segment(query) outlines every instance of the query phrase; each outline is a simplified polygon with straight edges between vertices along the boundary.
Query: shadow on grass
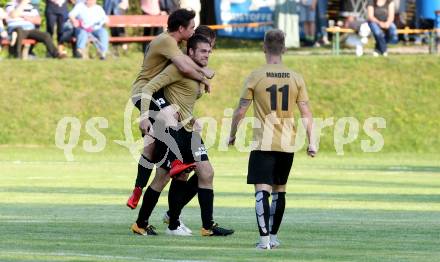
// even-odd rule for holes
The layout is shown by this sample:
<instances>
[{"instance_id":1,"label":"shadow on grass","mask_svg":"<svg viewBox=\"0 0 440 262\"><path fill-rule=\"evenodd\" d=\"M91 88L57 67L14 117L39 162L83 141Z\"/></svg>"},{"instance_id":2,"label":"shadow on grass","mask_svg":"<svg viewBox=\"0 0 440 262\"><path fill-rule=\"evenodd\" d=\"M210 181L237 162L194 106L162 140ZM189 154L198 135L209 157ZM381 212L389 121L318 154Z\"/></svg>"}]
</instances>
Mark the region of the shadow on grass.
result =
<instances>
[{"instance_id":1,"label":"shadow on grass","mask_svg":"<svg viewBox=\"0 0 440 262\"><path fill-rule=\"evenodd\" d=\"M163 206L158 207L150 221L158 227L159 237L146 237L136 236L130 233L129 226L135 220L137 212L132 212L118 205L72 205L22 204L10 205L0 204L1 215L0 232L0 260L7 253L18 261L27 254L32 254L32 260L42 260L46 256L55 260L60 260L60 254L64 254L72 260L146 260L151 259L221 261L265 261L269 260L336 261L354 261L366 256L375 261L383 261L389 258L414 261L423 258L434 258L438 253L436 249L440 243L437 237L440 232L439 212L419 211L338 210L332 209L286 209L284 222L278 236L282 241L282 247L269 253L257 253L253 247L258 235L253 208L215 208L215 217L221 225L230 226L237 230L231 237L200 237L197 232L200 225L199 208L186 208L185 213L185 223L193 229L195 236L186 238L171 237L164 234L165 225L160 225L160 216L165 210Z\"/></svg>"},{"instance_id":2,"label":"shadow on grass","mask_svg":"<svg viewBox=\"0 0 440 262\"><path fill-rule=\"evenodd\" d=\"M341 201L351 201L394 202L431 203L440 203L440 194L408 194L354 193L302 193L288 192L287 197L293 201L304 200ZM65 187L10 187L8 188L0 188L0 192L7 192L16 194L21 193L32 194L32 193L55 194L80 195L88 195L92 198L97 195L115 195L128 197L131 193L130 190L101 188ZM365 181L360 182L358 181L342 181L316 180L314 179L310 182L330 185L364 187L403 186L410 185L402 183L387 183L373 182L365 186ZM215 197L226 198L236 198L253 199L253 194L246 192L215 192ZM161 195L166 198L168 191L164 190ZM298 181L307 182L309 179L295 179ZM430 188L440 188L440 186L435 187L431 186Z\"/></svg>"},{"instance_id":3,"label":"shadow on grass","mask_svg":"<svg viewBox=\"0 0 440 262\"><path fill-rule=\"evenodd\" d=\"M371 165L365 166L361 165L357 166L348 166L340 165L336 167L328 166L320 166L316 168L321 169L344 170L367 171L371 171L394 172L419 172L428 173L426 172L435 173L440 173L440 166L421 166L399 165L394 165L390 166L386 165L382 166L377 166Z\"/></svg>"},{"instance_id":4,"label":"shadow on grass","mask_svg":"<svg viewBox=\"0 0 440 262\"><path fill-rule=\"evenodd\" d=\"M440 189L440 185L431 184L425 183L418 183L416 184L408 182L409 183L397 182L390 182L362 180L348 180L326 179L302 178L296 177L294 176L290 179L296 183L300 183L318 185L344 186L351 187L351 186L356 187L362 187L385 188L396 188L403 187L407 188L432 189Z\"/></svg>"}]
</instances>

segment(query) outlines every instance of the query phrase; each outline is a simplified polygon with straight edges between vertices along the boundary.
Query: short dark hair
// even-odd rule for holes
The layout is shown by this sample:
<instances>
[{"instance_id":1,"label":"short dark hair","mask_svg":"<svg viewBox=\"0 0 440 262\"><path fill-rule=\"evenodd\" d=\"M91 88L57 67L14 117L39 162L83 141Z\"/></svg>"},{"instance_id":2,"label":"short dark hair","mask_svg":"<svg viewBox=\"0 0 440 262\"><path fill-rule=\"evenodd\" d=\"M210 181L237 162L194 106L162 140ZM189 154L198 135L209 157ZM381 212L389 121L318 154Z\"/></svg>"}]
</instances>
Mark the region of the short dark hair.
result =
<instances>
[{"instance_id":1,"label":"short dark hair","mask_svg":"<svg viewBox=\"0 0 440 262\"><path fill-rule=\"evenodd\" d=\"M195 50L197 48L197 44L200 43L206 43L210 45L210 41L204 36L200 34L195 34L189 38L187 42L187 54L189 54L189 50L191 49Z\"/></svg>"},{"instance_id":2,"label":"short dark hair","mask_svg":"<svg viewBox=\"0 0 440 262\"><path fill-rule=\"evenodd\" d=\"M168 29L169 32L173 32L178 31L179 27L182 26L186 29L190 23L191 20L194 19L196 14L193 10L183 9L178 9L169 15L167 23Z\"/></svg>"},{"instance_id":3,"label":"short dark hair","mask_svg":"<svg viewBox=\"0 0 440 262\"><path fill-rule=\"evenodd\" d=\"M285 47L285 36L284 32L278 29L271 29L265 33L264 40L264 45L266 49L267 52L274 55L281 55Z\"/></svg>"},{"instance_id":4,"label":"short dark hair","mask_svg":"<svg viewBox=\"0 0 440 262\"><path fill-rule=\"evenodd\" d=\"M199 34L202 35L212 41L212 40L216 38L216 35L215 30L211 29L209 26L203 25L199 25L195 30L195 34Z\"/></svg>"}]
</instances>

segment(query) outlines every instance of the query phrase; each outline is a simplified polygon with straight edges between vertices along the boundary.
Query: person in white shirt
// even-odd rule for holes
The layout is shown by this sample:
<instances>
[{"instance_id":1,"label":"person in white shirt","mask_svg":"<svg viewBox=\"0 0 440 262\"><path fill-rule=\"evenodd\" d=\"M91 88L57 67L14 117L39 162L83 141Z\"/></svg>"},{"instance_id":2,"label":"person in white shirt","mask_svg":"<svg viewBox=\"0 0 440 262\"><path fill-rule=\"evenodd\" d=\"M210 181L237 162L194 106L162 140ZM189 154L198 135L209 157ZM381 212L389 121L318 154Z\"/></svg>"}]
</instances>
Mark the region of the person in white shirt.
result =
<instances>
[{"instance_id":1,"label":"person in white shirt","mask_svg":"<svg viewBox=\"0 0 440 262\"><path fill-rule=\"evenodd\" d=\"M41 18L38 11L34 6L30 4L30 0L15 0L6 4L7 20L6 18L8 32L11 36L12 39L10 44L11 48L11 52L13 56L21 58L22 40L25 39L32 39L38 42L44 43L50 56L53 57L64 58L65 54L60 54L55 46L51 37L47 32L42 32L35 28L36 26L41 24Z\"/></svg>"},{"instance_id":2,"label":"person in white shirt","mask_svg":"<svg viewBox=\"0 0 440 262\"><path fill-rule=\"evenodd\" d=\"M3 8L0 7L0 42L2 38L7 38L8 36L7 37L7 32L5 30L4 23L3 25L3 20L7 18L7 15Z\"/></svg>"},{"instance_id":3,"label":"person in white shirt","mask_svg":"<svg viewBox=\"0 0 440 262\"><path fill-rule=\"evenodd\" d=\"M96 4L96 0L86 0L86 3L81 2L76 4L75 6L69 14L69 18L76 30L76 46L79 54L84 58L86 57L85 50L89 38L91 38L98 50L101 59L105 59L109 44L109 37L104 25L108 23L108 19L102 7Z\"/></svg>"},{"instance_id":4,"label":"person in white shirt","mask_svg":"<svg viewBox=\"0 0 440 262\"><path fill-rule=\"evenodd\" d=\"M194 19L195 25L196 27L200 25L200 18L201 4L200 0L181 0L180 3L180 8L191 9L195 11L196 15L196 16Z\"/></svg>"}]
</instances>

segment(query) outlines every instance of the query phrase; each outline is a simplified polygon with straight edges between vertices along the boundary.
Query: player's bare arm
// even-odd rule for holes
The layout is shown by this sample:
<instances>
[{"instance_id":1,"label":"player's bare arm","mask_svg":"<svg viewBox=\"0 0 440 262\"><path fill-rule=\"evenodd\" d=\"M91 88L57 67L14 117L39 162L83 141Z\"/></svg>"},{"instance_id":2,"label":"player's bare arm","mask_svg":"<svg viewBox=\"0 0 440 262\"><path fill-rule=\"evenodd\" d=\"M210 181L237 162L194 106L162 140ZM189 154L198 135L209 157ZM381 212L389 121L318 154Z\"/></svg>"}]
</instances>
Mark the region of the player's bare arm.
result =
<instances>
[{"instance_id":1,"label":"player's bare arm","mask_svg":"<svg viewBox=\"0 0 440 262\"><path fill-rule=\"evenodd\" d=\"M317 150L313 136L313 118L311 110L308 101L301 101L297 103L301 116L302 121L304 126L306 129L307 136L309 143L307 154L312 157L316 156Z\"/></svg>"},{"instance_id":2,"label":"player's bare arm","mask_svg":"<svg viewBox=\"0 0 440 262\"><path fill-rule=\"evenodd\" d=\"M206 78L210 79L214 76L214 72L208 68L203 68L197 65L191 58L186 55L183 55L172 58L171 60L176 66L180 72L181 72L186 76L194 80L199 81L207 86L211 86L209 82Z\"/></svg>"},{"instance_id":3,"label":"player's bare arm","mask_svg":"<svg viewBox=\"0 0 440 262\"><path fill-rule=\"evenodd\" d=\"M240 122L244 117L245 116L248 109L252 102L252 100L250 99L246 99L240 98L239 104L235 111L234 112L232 121L230 134L228 143L229 145L233 145L235 143L236 133L238 129L238 126Z\"/></svg>"}]
</instances>

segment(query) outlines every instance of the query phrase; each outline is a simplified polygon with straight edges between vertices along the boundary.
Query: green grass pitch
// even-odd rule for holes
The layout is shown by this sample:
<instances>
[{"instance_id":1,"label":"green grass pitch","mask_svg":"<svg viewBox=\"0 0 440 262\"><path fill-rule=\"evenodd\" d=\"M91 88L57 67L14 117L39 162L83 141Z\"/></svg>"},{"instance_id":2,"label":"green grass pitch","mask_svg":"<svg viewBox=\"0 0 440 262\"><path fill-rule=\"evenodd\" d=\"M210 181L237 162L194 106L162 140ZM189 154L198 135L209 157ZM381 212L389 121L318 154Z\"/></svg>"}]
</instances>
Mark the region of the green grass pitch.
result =
<instances>
[{"instance_id":1,"label":"green grass pitch","mask_svg":"<svg viewBox=\"0 0 440 262\"><path fill-rule=\"evenodd\" d=\"M303 152L297 154L288 185L287 205L284 219L279 235L282 245L279 249L266 252L257 252L254 248L258 235L253 207L254 203L253 188L245 183L245 175L247 164L247 154L234 152L212 152L211 157L215 170L215 219L222 225L233 227L237 233L228 237L202 237L197 234L201 223L197 200L193 200L183 213L185 222L196 234L192 237L171 237L164 234L166 226L160 222L166 207L166 191L162 194L158 206L151 217L151 223L157 227L160 235L156 237L135 236L129 230L130 224L135 220L138 210L132 211L124 206L134 181L136 165L128 153L121 150L114 150L98 154L78 153L76 162L65 162L61 150L42 147L29 148L1 147L0 155L0 261L360 261L438 261L440 254L440 168L438 155L395 154L367 154L338 157L331 153L320 154L316 159L308 159Z\"/></svg>"},{"instance_id":2,"label":"green grass pitch","mask_svg":"<svg viewBox=\"0 0 440 262\"><path fill-rule=\"evenodd\" d=\"M134 236L128 229L136 218L138 210L131 211L124 205L134 184L136 164L129 153L111 141L124 139L123 112L129 96L131 83L135 78L142 61L140 53L132 53L127 56L105 61L92 60L84 61L69 59L61 61L43 59L32 61L4 59L0 64L0 91L0 261L290 261L408 261L440 261L440 142L438 134L438 120L440 88L440 64L436 55L405 55L383 58L343 56L304 56L288 54L284 58L285 64L303 75L307 83L314 116L323 119L353 116L360 121L360 128L368 117L379 116L387 120L387 128L380 131L386 143L381 153L360 153L360 140L366 138L362 131L356 141L344 148L346 155L337 157L334 151L334 126L325 129L320 144L322 151L316 159L308 159L303 151L296 155L288 186L287 207L279 236L282 243L281 249L258 253L254 246L258 239L254 209L253 187L246 184L247 153L209 151L215 171L215 202L214 217L221 225L233 227L237 233L227 238L203 238L197 235L201 224L197 200L193 200L183 212L185 222L196 234L191 238L166 237L161 218L167 207L166 189L150 221L161 234L156 237ZM201 98L195 110L196 117L211 116L222 122L225 108L235 108L244 80L253 69L264 63L264 56L260 48L238 50L216 49L209 64L216 72L212 93ZM54 148L54 135L58 121L66 116L77 117L82 125L79 143L74 152L76 162L67 162L61 150ZM104 152L93 154L84 152L81 145L89 136L85 131L86 120L99 116L108 119L109 127L101 130L108 142Z\"/></svg>"}]
</instances>

